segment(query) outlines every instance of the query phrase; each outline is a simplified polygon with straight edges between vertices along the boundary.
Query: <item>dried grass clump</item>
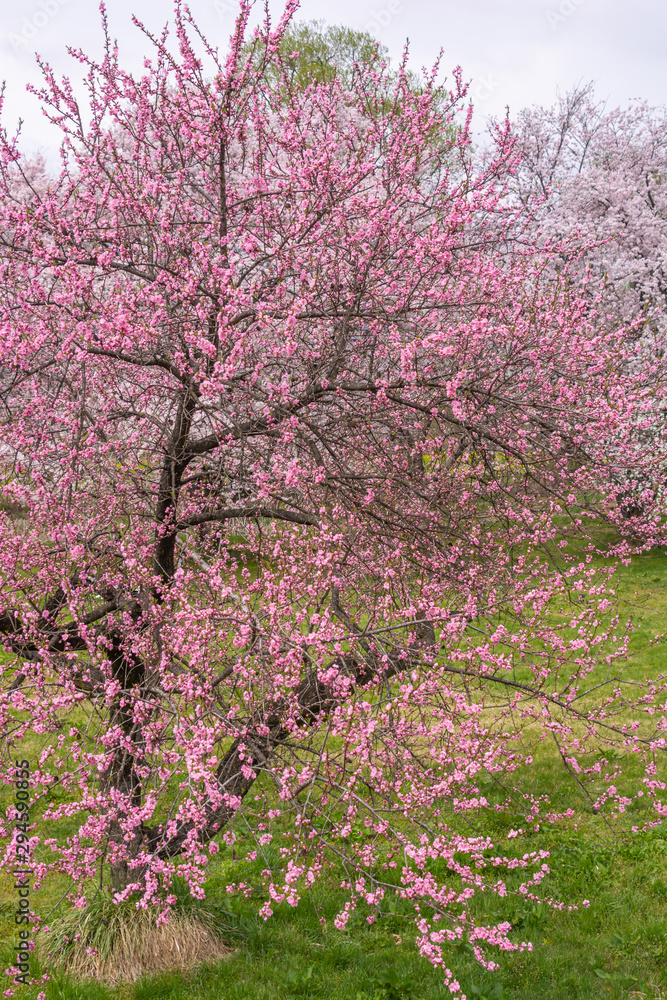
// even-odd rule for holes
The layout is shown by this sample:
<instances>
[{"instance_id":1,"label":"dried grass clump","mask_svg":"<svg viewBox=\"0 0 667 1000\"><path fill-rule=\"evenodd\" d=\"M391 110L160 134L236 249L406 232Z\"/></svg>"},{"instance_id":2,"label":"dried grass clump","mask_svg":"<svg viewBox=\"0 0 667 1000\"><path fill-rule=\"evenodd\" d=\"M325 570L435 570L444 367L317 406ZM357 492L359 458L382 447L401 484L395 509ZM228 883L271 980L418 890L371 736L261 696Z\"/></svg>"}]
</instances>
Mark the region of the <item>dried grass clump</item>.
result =
<instances>
[{"instance_id":1,"label":"dried grass clump","mask_svg":"<svg viewBox=\"0 0 667 1000\"><path fill-rule=\"evenodd\" d=\"M106 898L89 905L84 911L72 910L53 924L43 941L41 950L48 970L61 971L77 979L94 979L113 985L168 971L186 971L201 963L218 961L227 957L232 951L220 939L215 915L197 907L172 910L167 925L156 926L157 909L137 909L130 904L117 905Z\"/></svg>"}]
</instances>

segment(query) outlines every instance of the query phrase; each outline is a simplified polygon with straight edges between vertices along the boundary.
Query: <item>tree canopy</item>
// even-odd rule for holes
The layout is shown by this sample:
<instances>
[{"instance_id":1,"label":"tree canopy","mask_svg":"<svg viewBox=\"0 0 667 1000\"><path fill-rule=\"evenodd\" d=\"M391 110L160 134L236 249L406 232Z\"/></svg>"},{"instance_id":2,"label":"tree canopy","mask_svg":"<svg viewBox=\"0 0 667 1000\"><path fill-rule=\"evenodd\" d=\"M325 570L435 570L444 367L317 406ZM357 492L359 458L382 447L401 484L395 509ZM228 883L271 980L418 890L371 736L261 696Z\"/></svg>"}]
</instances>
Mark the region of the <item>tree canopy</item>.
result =
<instances>
[{"instance_id":1,"label":"tree canopy","mask_svg":"<svg viewBox=\"0 0 667 1000\"><path fill-rule=\"evenodd\" d=\"M81 54L89 82L86 107L46 66L42 102L63 133L62 168L54 178L33 172L10 135L3 134L0 182L0 395L3 411L0 541L0 629L4 650L0 719L8 748L31 761L40 822L29 834L38 882L59 871L72 881L70 899L83 908L100 886L169 917L176 874L201 898L209 858L245 832L267 894L259 912L267 919L277 901L292 904L342 856L349 870L349 900L335 920L343 928L355 907L375 908L389 891L414 901L420 952L439 967L452 993L460 990L447 951L464 937L489 969L492 948L525 950L507 922L476 921L468 902L478 892L507 893L489 843L459 824L489 806L523 815L516 837L557 811L521 785L534 759L525 732L549 738L597 808L622 811L630 800L597 754L609 746L644 763L642 794L662 813L654 756L664 749L664 683L629 680L617 665L628 644L608 580L613 562L664 537L660 455L638 451L628 428L645 410L647 378L663 393L652 359L639 372L623 329L600 330L562 272L542 282L554 252L535 240L508 254L513 217L498 178L515 159L511 136L501 129L487 166L473 168L464 87L457 77L447 100L435 78L414 89L407 74L372 59L304 88L266 86L281 65L294 4L275 29L266 22L249 50L249 7L243 4L229 53L198 55L198 31L186 8L176 7L176 45L143 29L154 58L140 78L125 72L110 41L100 62ZM526 873L520 892L536 894L547 870L544 853L526 849L511 864ZM641 512L624 518L616 484L621 473L646 483ZM360 41L334 33L323 36L332 49ZM1 826L9 844L16 835L10 812ZM496 802L491 789L500 775L505 792Z\"/></svg>"}]
</instances>

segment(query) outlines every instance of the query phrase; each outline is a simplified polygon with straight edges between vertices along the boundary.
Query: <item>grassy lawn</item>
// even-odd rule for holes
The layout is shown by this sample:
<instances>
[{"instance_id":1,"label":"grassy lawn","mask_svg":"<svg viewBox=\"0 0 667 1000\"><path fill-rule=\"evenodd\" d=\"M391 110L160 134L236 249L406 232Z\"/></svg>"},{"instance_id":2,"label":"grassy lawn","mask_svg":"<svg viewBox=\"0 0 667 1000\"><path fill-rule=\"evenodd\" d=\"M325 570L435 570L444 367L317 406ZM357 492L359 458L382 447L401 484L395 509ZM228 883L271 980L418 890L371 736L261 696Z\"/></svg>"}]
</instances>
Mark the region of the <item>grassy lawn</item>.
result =
<instances>
[{"instance_id":1,"label":"grassy lawn","mask_svg":"<svg viewBox=\"0 0 667 1000\"><path fill-rule=\"evenodd\" d=\"M594 815L571 783L565 781L559 761L546 759L533 773L531 791L556 793L561 779L565 790L559 805L570 804L576 813L563 821L530 834L529 841L513 840L510 845L520 854L527 850L549 849L551 874L543 885L543 893L566 904L559 911L513 896L503 901L487 896L476 902L478 916L512 921L515 940L531 940L534 952L493 955L501 969L489 974L478 965L466 944L451 949L446 959L470 1000L552 1000L570 998L667 998L667 820L657 828L630 837L610 828L602 815ZM216 859L207 888L208 902L219 910L231 951L227 959L215 965L116 989L55 979L45 987L48 1000L108 1000L121 997L136 1000L237 1000L290 1000L325 997L334 1000L433 1000L452 995L442 986L442 978L414 948L415 929L409 904L386 896L376 922L369 926L365 913L354 914L344 931L335 930L332 920L344 901L333 876L329 888L320 883L314 900L305 896L297 908L280 905L267 923L257 917L258 901L228 896L225 881L240 878L239 863L224 848ZM636 625L629 668L639 675L663 673L666 646L646 643L667 629L667 555L657 553L637 558L618 577L618 593ZM14 899L9 882L1 883L0 925L3 967L9 966L16 932L13 922ZM507 817L491 811L474 819L473 829L492 838L500 853L509 854ZM64 889L53 880L33 896L34 909L46 914ZM627 827L644 824L649 817L638 802L627 816ZM17 995L34 998L40 990L20 988ZM592 901L589 908L566 909L584 899ZM33 957L32 974L45 971Z\"/></svg>"},{"instance_id":2,"label":"grassy lawn","mask_svg":"<svg viewBox=\"0 0 667 1000\"><path fill-rule=\"evenodd\" d=\"M667 994L667 828L628 842L609 842L597 824L591 823L575 832L553 830L539 841L552 849L552 870L548 888L562 900L592 899L590 909L554 912L545 907L519 901L509 904L509 914L520 936L534 942L534 953L499 955L500 971L486 974L464 948L452 951L449 961L469 998L523 998L656 997ZM361 915L342 932L335 931L330 921L341 905L334 892L317 897L318 913L309 899L303 899L298 908L278 907L275 916L265 923L254 915L255 906L238 900L227 901L231 955L226 961L188 975L154 979L116 990L56 980L47 985L47 997L79 1000L128 997L137 1000L188 1000L193 997L217 1000L329 997L344 1000L372 1000L408 998L429 1000L449 996L437 972L415 953L413 927L407 907L402 903L369 926ZM223 897L214 875L209 889L212 899ZM322 909L328 919L324 930L318 921ZM35 997L38 990L22 990L22 995ZM8 948L2 958L9 965Z\"/></svg>"}]
</instances>

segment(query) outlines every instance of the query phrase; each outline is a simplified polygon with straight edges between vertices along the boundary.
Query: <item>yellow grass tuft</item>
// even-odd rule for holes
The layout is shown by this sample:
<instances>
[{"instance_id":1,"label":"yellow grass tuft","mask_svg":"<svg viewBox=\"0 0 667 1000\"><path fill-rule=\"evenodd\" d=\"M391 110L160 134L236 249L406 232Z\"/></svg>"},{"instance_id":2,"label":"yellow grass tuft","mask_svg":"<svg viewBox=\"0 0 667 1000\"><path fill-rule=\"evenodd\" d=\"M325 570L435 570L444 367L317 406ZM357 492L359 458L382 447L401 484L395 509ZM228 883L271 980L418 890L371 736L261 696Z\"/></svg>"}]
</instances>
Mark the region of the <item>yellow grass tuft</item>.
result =
<instances>
[{"instance_id":1,"label":"yellow grass tuft","mask_svg":"<svg viewBox=\"0 0 667 1000\"><path fill-rule=\"evenodd\" d=\"M156 926L157 909L139 910L127 905L107 905L88 907L85 911L71 911L58 921L45 936L40 949L46 966L51 971L60 971L77 979L95 979L110 985L136 981L145 976L170 971L187 971L200 964L219 961L229 956L232 950L219 938L213 915L193 907L183 911L177 910L171 913L167 924Z\"/></svg>"}]
</instances>

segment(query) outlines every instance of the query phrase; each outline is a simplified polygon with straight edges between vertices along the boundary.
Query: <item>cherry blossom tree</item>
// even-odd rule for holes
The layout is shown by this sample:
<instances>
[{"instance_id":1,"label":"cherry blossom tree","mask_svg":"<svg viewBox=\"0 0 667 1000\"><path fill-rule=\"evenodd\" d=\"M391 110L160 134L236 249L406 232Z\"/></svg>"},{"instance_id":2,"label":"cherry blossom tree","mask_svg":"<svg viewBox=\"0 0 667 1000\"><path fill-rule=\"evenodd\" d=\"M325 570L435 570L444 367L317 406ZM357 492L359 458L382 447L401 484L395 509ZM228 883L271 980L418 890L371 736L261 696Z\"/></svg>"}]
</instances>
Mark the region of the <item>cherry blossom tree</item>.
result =
<instances>
[{"instance_id":1,"label":"cherry blossom tree","mask_svg":"<svg viewBox=\"0 0 667 1000\"><path fill-rule=\"evenodd\" d=\"M176 51L142 27L155 55L140 78L125 72L109 38L101 61L73 53L86 68L86 104L44 64L43 107L62 132L61 171L50 180L21 157L18 139L3 133L0 207L2 462L0 625L4 650L0 712L10 782L16 753L32 762L32 863L37 885L53 873L68 876L71 901L84 908L99 885L168 917L176 874L201 898L209 858L241 836L269 896L260 912L299 895L344 860L349 901L334 922L342 928L357 905L373 920L390 891L414 902L421 950L459 991L446 948L465 938L490 968L489 946L524 950L507 923L477 923L471 901L482 891L505 894L504 866L524 872L520 893L537 894L548 869L543 851L507 858L489 839L466 835L461 820L490 805L491 783L502 773L508 806L526 816L510 840L556 814L520 787L532 757L523 729L549 738L594 808L621 811L642 791L656 818L664 813L654 755L664 749L663 682L626 678L616 659L628 645L605 570L595 569L600 525L623 526L613 487L618 469L656 479L660 461L622 437L630 416L644 413L649 365L637 379L623 362L629 349L623 329L599 329L563 274L543 284L552 256L534 244L508 255L514 215L498 177L517 161L507 125L497 130L495 156L482 170L474 168L464 87L457 72L446 104L436 73L415 89L404 63L395 74L373 61L344 82L337 78L295 86L280 42L297 5L289 3L280 24L249 31L250 6L243 2L229 50L222 58L202 37L184 7L176 6ZM627 793L597 752L609 744L646 764L644 786ZM655 491L632 526L635 545L661 538L662 511ZM5 866L12 865L13 813L4 817ZM620 536L604 554L626 559L632 544ZM611 432L620 437L612 458L605 444ZM228 888L250 893L249 878Z\"/></svg>"},{"instance_id":2,"label":"cherry blossom tree","mask_svg":"<svg viewBox=\"0 0 667 1000\"><path fill-rule=\"evenodd\" d=\"M653 107L644 101L633 101L625 108L609 108L596 98L592 83L569 92L550 108L533 107L523 110L514 126L521 155L520 165L510 183L522 208L529 239L546 240L561 246L561 253L553 256L553 271L579 247L577 264L570 267L568 279L591 304L590 320L602 328L623 327L635 342L634 361L637 376L643 365L638 359L662 359L667 328L665 309L667 290L667 113L665 107ZM633 476L618 477L627 517L641 510L645 480L633 486ZM660 420L648 421L658 437L640 419L633 424L638 448L660 447ZM659 392L655 400L656 417L661 413L661 399Z\"/></svg>"},{"instance_id":3,"label":"cherry blossom tree","mask_svg":"<svg viewBox=\"0 0 667 1000\"><path fill-rule=\"evenodd\" d=\"M522 155L521 165L516 174L515 189L524 208L535 215L545 235L558 238L580 237L595 241L582 262L595 275L595 290L603 293L604 323L635 324L652 342L663 341L666 328L665 311L667 285L667 110L641 101L630 102L629 107L608 109L604 102L596 100L592 84L570 91L551 108L531 107L520 113L515 128Z\"/></svg>"}]
</instances>

